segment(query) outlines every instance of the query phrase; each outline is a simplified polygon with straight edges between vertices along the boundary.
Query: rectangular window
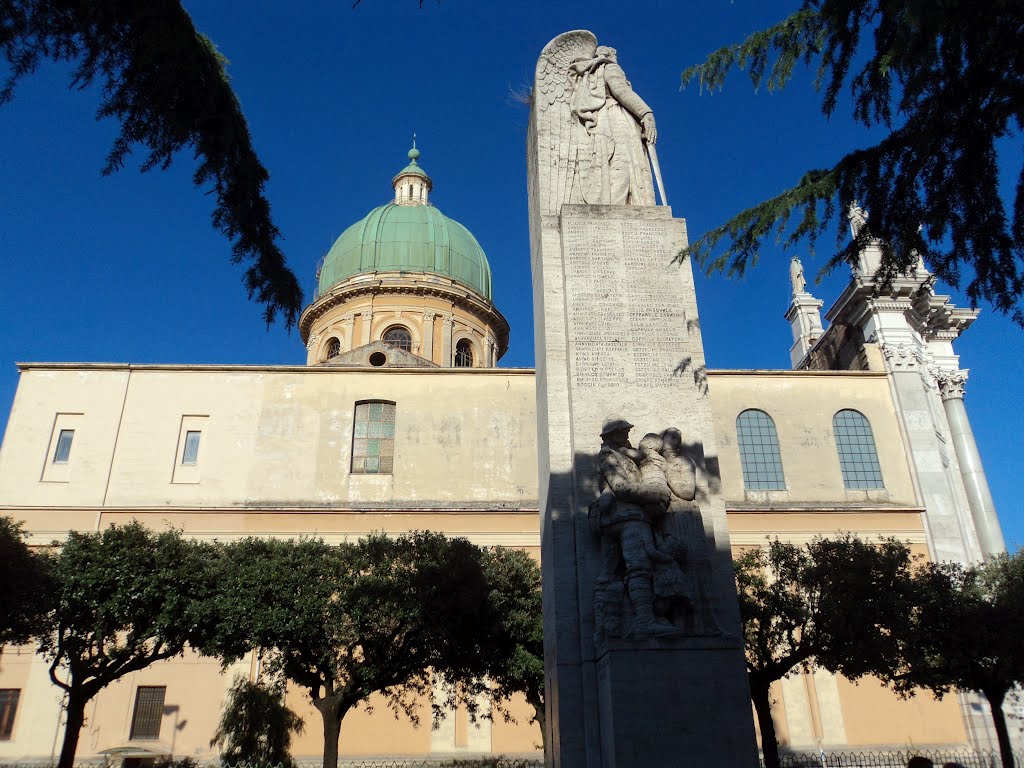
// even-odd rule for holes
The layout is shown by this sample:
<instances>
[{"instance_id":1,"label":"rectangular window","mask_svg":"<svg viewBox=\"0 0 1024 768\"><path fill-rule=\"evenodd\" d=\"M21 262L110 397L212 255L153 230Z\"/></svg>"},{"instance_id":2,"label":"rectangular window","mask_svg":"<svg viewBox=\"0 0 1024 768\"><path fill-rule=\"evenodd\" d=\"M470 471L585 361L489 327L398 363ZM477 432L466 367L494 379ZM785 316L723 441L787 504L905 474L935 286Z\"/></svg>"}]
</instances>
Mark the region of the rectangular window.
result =
<instances>
[{"instance_id":1,"label":"rectangular window","mask_svg":"<svg viewBox=\"0 0 1024 768\"><path fill-rule=\"evenodd\" d=\"M210 440L214 433L208 430L209 415L184 414L181 418L175 452L171 457L172 463L171 483L196 484L201 483L201 469L210 470L212 466L211 460L216 458L216 452L211 453L211 448L217 447ZM204 434L206 434L205 446L203 450L203 462L200 464L200 449Z\"/></svg>"},{"instance_id":2,"label":"rectangular window","mask_svg":"<svg viewBox=\"0 0 1024 768\"><path fill-rule=\"evenodd\" d=\"M166 686L138 686L129 739L150 740L159 739L166 690Z\"/></svg>"},{"instance_id":3,"label":"rectangular window","mask_svg":"<svg viewBox=\"0 0 1024 768\"><path fill-rule=\"evenodd\" d=\"M74 435L74 429L61 429L58 438L53 458L53 463L58 464L64 464L68 463Z\"/></svg>"},{"instance_id":4,"label":"rectangular window","mask_svg":"<svg viewBox=\"0 0 1024 768\"><path fill-rule=\"evenodd\" d=\"M0 740L10 740L12 735L13 727L19 699L20 695L20 689L0 689Z\"/></svg>"},{"instance_id":5,"label":"rectangular window","mask_svg":"<svg viewBox=\"0 0 1024 768\"><path fill-rule=\"evenodd\" d=\"M201 431L196 431L190 430L186 432L181 463L184 465L195 465L198 461L198 454L201 435Z\"/></svg>"},{"instance_id":6,"label":"rectangular window","mask_svg":"<svg viewBox=\"0 0 1024 768\"><path fill-rule=\"evenodd\" d=\"M72 449L75 442L76 432L84 428L84 414L59 412L55 414L48 443L44 453L40 456L42 463L40 482L54 482L67 483L72 481L72 473L77 464L81 472L84 455L72 460ZM88 433L80 432L78 443L85 439L85 444L75 448L76 457L84 449L88 453Z\"/></svg>"},{"instance_id":7,"label":"rectangular window","mask_svg":"<svg viewBox=\"0 0 1024 768\"><path fill-rule=\"evenodd\" d=\"M392 402L378 401L356 403L355 411L351 470L352 474L391 474L393 470L394 442L396 413L396 404Z\"/></svg>"}]
</instances>

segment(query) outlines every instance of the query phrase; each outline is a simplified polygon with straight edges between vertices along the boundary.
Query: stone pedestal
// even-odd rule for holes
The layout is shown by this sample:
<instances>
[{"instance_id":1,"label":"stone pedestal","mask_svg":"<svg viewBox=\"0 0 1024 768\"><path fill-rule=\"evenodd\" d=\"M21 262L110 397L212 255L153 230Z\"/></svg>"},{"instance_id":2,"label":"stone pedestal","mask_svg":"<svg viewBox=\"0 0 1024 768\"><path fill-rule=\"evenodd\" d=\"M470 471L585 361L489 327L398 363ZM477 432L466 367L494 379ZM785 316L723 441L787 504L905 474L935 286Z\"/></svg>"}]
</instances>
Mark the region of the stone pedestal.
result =
<instances>
[{"instance_id":1,"label":"stone pedestal","mask_svg":"<svg viewBox=\"0 0 1024 768\"><path fill-rule=\"evenodd\" d=\"M744 729L735 719L738 713L723 700L723 696L739 696L741 704L746 704L746 721L749 729L749 699L741 698L748 689L745 668L736 664L735 649L685 647L673 649L635 649L607 650L600 656L597 666L602 746L602 767L609 768L628 766L754 766L749 738L739 738Z\"/></svg>"},{"instance_id":2,"label":"stone pedestal","mask_svg":"<svg viewBox=\"0 0 1024 768\"><path fill-rule=\"evenodd\" d=\"M542 511L542 555L550 764L566 768L652 768L683 765L724 768L756 765L756 751L724 508L721 496L699 321L690 265L672 265L673 256L686 244L685 224L666 207L562 205L558 215L546 215L532 205L531 225L537 366L539 480ZM599 536L588 523L588 507L598 496L597 456L603 422L614 414L635 423L634 442L647 432L679 427L686 454L697 467L697 499L709 546L706 611L720 631L697 637L620 638L594 627L594 587L601 568Z\"/></svg>"}]
</instances>

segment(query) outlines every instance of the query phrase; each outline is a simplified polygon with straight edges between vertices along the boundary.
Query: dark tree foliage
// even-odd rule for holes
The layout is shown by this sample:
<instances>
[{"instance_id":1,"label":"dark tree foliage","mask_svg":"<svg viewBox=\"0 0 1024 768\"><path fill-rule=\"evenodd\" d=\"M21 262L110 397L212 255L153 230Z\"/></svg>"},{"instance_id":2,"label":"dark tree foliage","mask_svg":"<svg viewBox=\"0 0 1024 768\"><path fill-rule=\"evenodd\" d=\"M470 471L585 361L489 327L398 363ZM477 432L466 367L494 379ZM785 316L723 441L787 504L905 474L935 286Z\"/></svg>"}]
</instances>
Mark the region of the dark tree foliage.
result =
<instances>
[{"instance_id":1,"label":"dark tree foliage","mask_svg":"<svg viewBox=\"0 0 1024 768\"><path fill-rule=\"evenodd\" d=\"M1013 768L1014 762L1003 707L1006 693L1024 682L1024 550L1010 556L1002 555L976 567L966 567L956 564L930 564L918 574L918 606L907 625L907 660L905 669L890 678L898 691L907 694L916 686L926 687L941 695L951 689L982 692L990 704L1004 768Z\"/></svg>"},{"instance_id":2,"label":"dark tree foliage","mask_svg":"<svg viewBox=\"0 0 1024 768\"><path fill-rule=\"evenodd\" d=\"M144 146L148 153L141 170L168 167L177 153L190 148L198 162L193 183L214 193L213 226L232 241L232 262L248 264L244 279L249 295L264 305L264 318L270 325L281 312L288 327L295 323L303 303L302 291L277 244L280 233L273 223L264 190L269 175L256 156L246 120L225 71L226 61L210 40L198 32L178 0L5 0L0 3L0 48L11 72L0 90L0 106L12 98L17 80L35 70L43 59L77 63L72 84L80 89L99 82L103 91L97 117L115 117L122 128L106 160L104 175L119 170L135 145Z\"/></svg>"},{"instance_id":3,"label":"dark tree foliage","mask_svg":"<svg viewBox=\"0 0 1024 768\"><path fill-rule=\"evenodd\" d=\"M285 704L285 685L263 685L238 677L231 687L211 746L221 746L221 762L228 765L244 765L248 768L295 768L295 763L289 751L293 734L302 732L304 725L302 719Z\"/></svg>"},{"instance_id":4,"label":"dark tree foliage","mask_svg":"<svg viewBox=\"0 0 1024 768\"><path fill-rule=\"evenodd\" d=\"M500 625L493 634L498 640L489 654L488 676L492 684L492 695L496 701L506 700L516 693L522 694L533 710L532 722L539 724L546 752L545 683L543 644L543 624L540 569L536 561L523 551L498 547L485 552L484 565L486 577L491 590L491 605Z\"/></svg>"},{"instance_id":5,"label":"dark tree foliage","mask_svg":"<svg viewBox=\"0 0 1024 768\"><path fill-rule=\"evenodd\" d=\"M751 693L759 724L765 768L779 767L778 743L770 709L770 685L797 669L809 669L815 664L853 679L869 674L887 673L901 665L903 647L893 629L905 622L914 593L910 552L904 544L890 539L871 544L847 535L834 539L815 539L805 547L774 541L765 549L751 549L734 560Z\"/></svg>"},{"instance_id":6,"label":"dark tree foliage","mask_svg":"<svg viewBox=\"0 0 1024 768\"><path fill-rule=\"evenodd\" d=\"M50 679L65 692L66 725L58 768L72 768L86 704L108 685L155 662L180 655L187 644L203 639L204 605L215 589L210 573L211 548L183 538L176 530L156 534L135 523L97 533L72 533L51 562L52 586L51 611L38 638L40 653L50 661Z\"/></svg>"},{"instance_id":7,"label":"dark tree foliage","mask_svg":"<svg viewBox=\"0 0 1024 768\"><path fill-rule=\"evenodd\" d=\"M22 525L7 517L0 517L0 586L0 642L0 646L9 643L25 643L40 630L50 592L49 581L45 556L33 553L27 546L22 537Z\"/></svg>"},{"instance_id":8,"label":"dark tree foliage","mask_svg":"<svg viewBox=\"0 0 1024 768\"><path fill-rule=\"evenodd\" d=\"M799 62L817 68L817 88L824 88L822 110L827 117L835 111L841 91L849 81L854 118L865 126L883 125L890 133L873 146L848 153L831 168L810 170L792 188L739 214L694 242L685 252L708 270L741 275L756 262L762 242L774 233L789 248L805 237L813 243L835 218L842 238L845 207L855 201L871 213L870 226L832 258L825 269L853 260L870 238L881 238L886 248L880 276L887 281L916 265L918 253L938 278L957 286L965 270L969 278L965 292L972 301L986 300L1024 325L1019 299L1024 289L1024 167L1018 170L1010 217L999 191L998 145L1001 139L1017 141L1024 123L1024 4L1010 0L949 0L939 3L916 0L804 0L799 10L772 27L712 53L702 64L686 69L681 76L684 87L697 78L702 89L719 90L733 66L747 70L755 87L782 88Z\"/></svg>"},{"instance_id":9,"label":"dark tree foliage","mask_svg":"<svg viewBox=\"0 0 1024 768\"><path fill-rule=\"evenodd\" d=\"M474 696L485 690L486 656L493 644L488 628L497 626L482 565L481 551L467 541L424 532L389 538L379 533L359 542L330 546L319 540L291 541L248 539L229 546L221 563L222 602L214 607L219 625L203 650L227 660L240 658L254 648L264 649L269 668L306 690L324 722L324 768L336 768L341 725L346 713L378 693L397 716L400 712L417 721L417 699L432 701L436 708L459 699L471 704ZM439 688L444 688L449 699L438 702Z\"/></svg>"}]
</instances>

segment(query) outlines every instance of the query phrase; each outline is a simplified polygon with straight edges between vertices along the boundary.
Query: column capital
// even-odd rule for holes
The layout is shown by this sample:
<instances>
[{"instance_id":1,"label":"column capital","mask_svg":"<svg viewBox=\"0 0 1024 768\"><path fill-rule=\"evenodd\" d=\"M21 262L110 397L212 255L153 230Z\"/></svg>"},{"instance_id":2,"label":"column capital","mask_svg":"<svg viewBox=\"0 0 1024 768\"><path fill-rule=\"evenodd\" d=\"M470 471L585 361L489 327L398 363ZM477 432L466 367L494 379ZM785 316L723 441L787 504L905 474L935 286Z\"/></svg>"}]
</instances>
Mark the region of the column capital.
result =
<instances>
[{"instance_id":1,"label":"column capital","mask_svg":"<svg viewBox=\"0 0 1024 768\"><path fill-rule=\"evenodd\" d=\"M318 334L312 333L309 337L306 346L307 351L311 351L316 345L320 338Z\"/></svg>"},{"instance_id":2,"label":"column capital","mask_svg":"<svg viewBox=\"0 0 1024 768\"><path fill-rule=\"evenodd\" d=\"M936 372L936 377L941 397L944 402L951 399L963 399L965 395L965 387L968 376L968 371L964 370L944 370Z\"/></svg>"},{"instance_id":3,"label":"column capital","mask_svg":"<svg viewBox=\"0 0 1024 768\"><path fill-rule=\"evenodd\" d=\"M918 371L923 373L927 372L929 361L925 352L916 346L902 343L894 344L883 342L880 346L888 371L893 372Z\"/></svg>"},{"instance_id":4,"label":"column capital","mask_svg":"<svg viewBox=\"0 0 1024 768\"><path fill-rule=\"evenodd\" d=\"M424 321L430 322L434 321L437 315L436 311L430 310L423 310L423 317Z\"/></svg>"}]
</instances>

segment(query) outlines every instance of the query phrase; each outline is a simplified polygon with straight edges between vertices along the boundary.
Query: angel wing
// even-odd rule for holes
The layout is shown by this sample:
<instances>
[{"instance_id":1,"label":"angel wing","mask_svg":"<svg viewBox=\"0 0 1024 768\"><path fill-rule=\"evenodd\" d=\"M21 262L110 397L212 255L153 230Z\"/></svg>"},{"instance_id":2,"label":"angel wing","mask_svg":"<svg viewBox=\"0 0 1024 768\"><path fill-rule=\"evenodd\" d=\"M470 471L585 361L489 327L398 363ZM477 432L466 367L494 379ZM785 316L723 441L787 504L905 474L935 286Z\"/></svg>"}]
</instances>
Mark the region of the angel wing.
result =
<instances>
[{"instance_id":1,"label":"angel wing","mask_svg":"<svg viewBox=\"0 0 1024 768\"><path fill-rule=\"evenodd\" d=\"M536 67L533 101L536 141L534 149L540 156L536 158L538 173L540 212L544 214L558 214L562 203L579 201L576 157L581 131L577 121L572 114L572 98L574 90L574 79L569 67L575 61L594 58L598 42L593 33L585 30L576 30L561 34L546 45L541 54Z\"/></svg>"}]
</instances>

